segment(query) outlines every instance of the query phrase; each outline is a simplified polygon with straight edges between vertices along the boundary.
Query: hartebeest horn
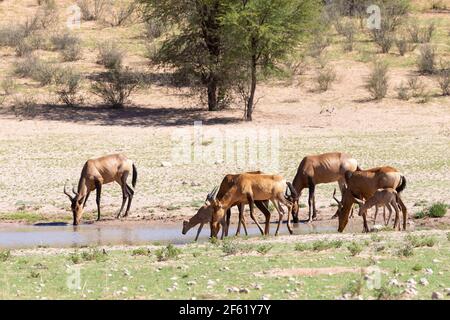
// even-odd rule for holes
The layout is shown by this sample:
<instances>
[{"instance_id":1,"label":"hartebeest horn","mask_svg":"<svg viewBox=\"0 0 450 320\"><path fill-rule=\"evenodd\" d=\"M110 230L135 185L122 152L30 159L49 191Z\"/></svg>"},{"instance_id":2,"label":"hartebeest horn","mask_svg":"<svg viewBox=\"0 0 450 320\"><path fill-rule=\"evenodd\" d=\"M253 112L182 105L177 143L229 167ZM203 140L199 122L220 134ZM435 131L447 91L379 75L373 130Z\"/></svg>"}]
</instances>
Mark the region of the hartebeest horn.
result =
<instances>
[{"instance_id":1,"label":"hartebeest horn","mask_svg":"<svg viewBox=\"0 0 450 320\"><path fill-rule=\"evenodd\" d=\"M342 207L342 202L337 199L336 196L336 189L334 189L333 198L337 203L340 208Z\"/></svg>"},{"instance_id":2,"label":"hartebeest horn","mask_svg":"<svg viewBox=\"0 0 450 320\"><path fill-rule=\"evenodd\" d=\"M218 190L218 186L214 187L212 191L209 193L208 194L205 201L207 201L211 202L215 199L217 190Z\"/></svg>"},{"instance_id":3,"label":"hartebeest horn","mask_svg":"<svg viewBox=\"0 0 450 320\"><path fill-rule=\"evenodd\" d=\"M291 182L287 182L287 185L289 190L291 194L291 196L294 196L292 197L296 199L298 198L298 194L293 185Z\"/></svg>"},{"instance_id":4,"label":"hartebeest horn","mask_svg":"<svg viewBox=\"0 0 450 320\"><path fill-rule=\"evenodd\" d=\"M71 201L73 201L74 198L68 193L66 189L67 184L67 180L64 186L64 194L68 196ZM73 189L72 191L74 191Z\"/></svg>"}]
</instances>

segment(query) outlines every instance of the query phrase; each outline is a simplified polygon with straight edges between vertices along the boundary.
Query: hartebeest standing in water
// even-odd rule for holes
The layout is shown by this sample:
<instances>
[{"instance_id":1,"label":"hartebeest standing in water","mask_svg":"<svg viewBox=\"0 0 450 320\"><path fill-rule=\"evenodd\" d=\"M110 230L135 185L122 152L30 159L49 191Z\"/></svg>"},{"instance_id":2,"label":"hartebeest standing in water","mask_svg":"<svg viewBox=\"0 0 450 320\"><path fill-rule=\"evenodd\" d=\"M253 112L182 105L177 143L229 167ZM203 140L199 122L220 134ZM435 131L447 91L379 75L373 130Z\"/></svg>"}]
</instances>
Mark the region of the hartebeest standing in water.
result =
<instances>
[{"instance_id":1,"label":"hartebeest standing in water","mask_svg":"<svg viewBox=\"0 0 450 320\"><path fill-rule=\"evenodd\" d=\"M317 213L315 203L315 186L318 184L338 182L341 193L343 193L345 182L345 172L349 171L353 172L360 169L356 159L345 153L334 152L318 155L307 156L301 161L296 175L293 181L292 185L295 191L291 196L291 200L293 203L293 209L292 211L294 223L298 223L299 199L304 188L309 188L309 197L308 201L309 207L309 214L308 223L315 219Z\"/></svg>"},{"instance_id":2,"label":"hartebeest standing in water","mask_svg":"<svg viewBox=\"0 0 450 320\"><path fill-rule=\"evenodd\" d=\"M183 221L183 226L182 235L186 234L189 230L199 224L200 225L197 231L195 241L197 241L204 224L211 222L213 211L212 205L215 198L221 199L225 194L234 184L235 179L240 175L238 174L228 174L223 179L219 188L215 187L206 197L205 203L197 212L197 213L188 220ZM233 204L239 208L239 219L236 236L240 234L241 223L244 228L245 234L248 235L246 224L245 222L244 211L245 204L249 204L246 199L244 202ZM255 201L255 205L259 208L266 218L266 227L270 222L270 212L268 209L268 201ZM227 211L226 216L226 223L225 236L228 236L228 232L230 223L231 210L232 205ZM251 211L251 217L258 227L262 235L265 233ZM263 174L259 171L247 172L250 174ZM268 232L267 226L265 231Z\"/></svg>"},{"instance_id":3,"label":"hartebeest standing in water","mask_svg":"<svg viewBox=\"0 0 450 320\"><path fill-rule=\"evenodd\" d=\"M274 205L279 214L279 220L275 235L278 235L279 230L284 213L281 203L288 208L288 230L292 234L289 216L293 205L285 198L285 194L287 186L284 178L278 175L258 174L240 174L233 182L233 186L220 198L214 199L212 203L213 210L213 214L211 222L211 236L216 237L222 225L222 239L224 235L227 225L225 218L225 214L228 209L235 204L249 202L251 216L253 216L253 205L255 201L263 201L270 200ZM266 229L268 234L268 228L269 224L266 220Z\"/></svg>"},{"instance_id":4,"label":"hartebeest standing in water","mask_svg":"<svg viewBox=\"0 0 450 320\"><path fill-rule=\"evenodd\" d=\"M347 224L351 209L356 200L370 199L379 189L393 188L397 193L397 201L403 214L403 230L406 230L407 216L407 209L402 200L400 194L406 187L406 179L397 169L388 166L384 167L379 167L367 170L345 173L346 185L341 202L336 197L335 199L338 204L337 214L339 219L339 224L338 231L342 233ZM369 230L365 212L362 213L364 224L363 232L368 232ZM399 222L397 218L394 224L396 226Z\"/></svg>"},{"instance_id":5,"label":"hartebeest standing in water","mask_svg":"<svg viewBox=\"0 0 450 320\"><path fill-rule=\"evenodd\" d=\"M123 199L121 207L117 216L119 218L124 208L125 204L128 198L128 204L124 216L128 215L131 205L137 180L137 170L135 164L125 156L121 154L114 154L95 159L91 159L86 162L82 170L78 185L77 191L72 187L73 196L68 193L65 184L64 189L64 193L68 196L71 201L71 207L73 215L73 224L78 225L82 217L84 208L91 192L96 189L96 199L98 215L97 221L99 221L101 216L100 209L100 205L102 185L116 181L122 188ZM132 172L132 182L133 190L127 183L127 178Z\"/></svg>"}]
</instances>

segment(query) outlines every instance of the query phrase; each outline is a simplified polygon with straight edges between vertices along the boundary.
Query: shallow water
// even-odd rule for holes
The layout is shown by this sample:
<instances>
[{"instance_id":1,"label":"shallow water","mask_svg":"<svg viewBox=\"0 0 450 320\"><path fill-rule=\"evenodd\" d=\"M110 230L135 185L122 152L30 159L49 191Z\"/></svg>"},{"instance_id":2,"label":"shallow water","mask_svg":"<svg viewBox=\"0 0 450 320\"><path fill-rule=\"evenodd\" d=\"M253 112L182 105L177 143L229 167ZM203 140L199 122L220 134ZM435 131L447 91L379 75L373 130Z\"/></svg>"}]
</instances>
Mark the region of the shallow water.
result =
<instances>
[{"instance_id":1,"label":"shallow water","mask_svg":"<svg viewBox=\"0 0 450 320\"><path fill-rule=\"evenodd\" d=\"M136 224L130 225L116 225L112 226L97 224L84 224L76 227L66 224L40 224L36 225L6 225L0 226L0 248L8 248L15 249L20 248L51 247L75 247L93 245L140 245L158 242L164 243L183 244L193 242L198 228L191 229L187 235L182 235L181 230L183 226L174 224L148 225L140 225ZM294 234L329 233L336 232L336 224L328 225L304 224L294 225ZM205 225L200 236L199 240L204 241L208 239L209 235L209 227ZM256 226L252 225L248 227L249 235L258 235L260 234ZM285 223L280 230L280 234L288 234ZM230 229L230 235L234 235L235 229L233 225ZM275 232L275 225L271 225L271 232Z\"/></svg>"}]
</instances>

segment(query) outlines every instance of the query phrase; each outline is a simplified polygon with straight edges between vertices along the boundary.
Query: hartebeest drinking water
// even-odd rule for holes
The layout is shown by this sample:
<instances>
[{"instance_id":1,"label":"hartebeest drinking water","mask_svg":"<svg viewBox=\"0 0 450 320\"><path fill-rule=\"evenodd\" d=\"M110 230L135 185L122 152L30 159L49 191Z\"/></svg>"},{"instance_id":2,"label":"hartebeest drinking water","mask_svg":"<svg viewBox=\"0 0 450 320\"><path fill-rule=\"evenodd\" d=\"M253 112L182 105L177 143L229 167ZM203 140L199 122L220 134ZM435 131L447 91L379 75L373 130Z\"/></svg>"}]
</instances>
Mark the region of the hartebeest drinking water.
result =
<instances>
[{"instance_id":1,"label":"hartebeest drinking water","mask_svg":"<svg viewBox=\"0 0 450 320\"><path fill-rule=\"evenodd\" d=\"M293 203L293 208L292 213L294 222L298 223L299 199L304 188L309 188L309 197L308 201L309 209L309 216L308 221L310 222L315 219L317 214L315 202L315 186L318 184L338 182L342 194L345 184L345 172L349 171L353 172L360 169L358 166L357 160L345 153L334 152L317 155L306 156L301 162L298 169L292 184L295 190L290 199Z\"/></svg>"},{"instance_id":2,"label":"hartebeest drinking water","mask_svg":"<svg viewBox=\"0 0 450 320\"><path fill-rule=\"evenodd\" d=\"M346 185L341 202L336 197L335 199L338 204L337 214L339 219L339 224L338 231L343 232L348 222L349 215L352 208L353 204L357 202L355 199L369 199L376 193L378 189L383 189L390 188L395 189L398 194L398 204L399 204L403 214L403 229L406 230L407 214L407 209L402 200L400 194L406 187L406 179L397 169L386 166L365 170L345 173ZM363 231L368 232L369 230L365 213L363 213L364 227Z\"/></svg>"},{"instance_id":3,"label":"hartebeest drinking water","mask_svg":"<svg viewBox=\"0 0 450 320\"><path fill-rule=\"evenodd\" d=\"M189 230L200 223L195 240L197 241L204 224L212 222L211 221L213 211L212 204L213 200L217 197L222 198L225 193L233 186L235 178L239 176L238 174L229 174L224 177L219 188L215 187L207 196L204 205L199 209L195 215L188 220L183 221L183 227L182 234L186 234ZM240 234L241 223L244 228L245 234L248 235L247 228L245 222L245 218L243 214L244 207L248 202L246 201L241 203L236 203L227 210L225 236L228 236L228 231L230 223L231 207L237 206L239 210L239 220L236 235ZM270 212L267 207L268 202L255 201L255 205L262 211L266 218L266 221L270 221ZM251 217L259 228L261 233L264 234L262 229L255 217L251 213ZM260 170L253 172L248 172L251 174L261 174Z\"/></svg>"},{"instance_id":4,"label":"hartebeest drinking water","mask_svg":"<svg viewBox=\"0 0 450 320\"><path fill-rule=\"evenodd\" d=\"M71 201L71 207L73 215L73 224L78 225L82 217L84 208L91 192L96 189L96 199L98 215L97 221L100 221L100 205L102 185L110 183L115 181L121 186L122 190L123 199L121 207L117 216L119 218L124 208L125 204L128 198L128 204L124 216L128 215L131 205L137 180L137 170L135 164L125 156L121 154L114 154L95 159L91 159L86 162L82 170L78 185L77 191L72 187L73 196L66 189L66 184L64 187L64 193L68 196ZM127 183L127 178L132 172L132 182L133 190Z\"/></svg>"},{"instance_id":5,"label":"hartebeest drinking water","mask_svg":"<svg viewBox=\"0 0 450 320\"><path fill-rule=\"evenodd\" d=\"M222 227L222 239L224 235L226 226L225 216L225 212L235 204L247 201L250 207L251 216L253 216L253 205L255 201L262 201L271 200L279 214L279 219L276 234L277 236L284 213L281 203L288 208L288 228L290 233L292 233L289 218L292 207L292 205L284 196L287 186L286 180L282 177L278 175L258 174L250 174L246 173L240 175L234 179L232 187L221 197L215 198L212 203L213 213L211 223L211 236L216 238L221 225ZM266 220L266 232L269 227Z\"/></svg>"}]
</instances>

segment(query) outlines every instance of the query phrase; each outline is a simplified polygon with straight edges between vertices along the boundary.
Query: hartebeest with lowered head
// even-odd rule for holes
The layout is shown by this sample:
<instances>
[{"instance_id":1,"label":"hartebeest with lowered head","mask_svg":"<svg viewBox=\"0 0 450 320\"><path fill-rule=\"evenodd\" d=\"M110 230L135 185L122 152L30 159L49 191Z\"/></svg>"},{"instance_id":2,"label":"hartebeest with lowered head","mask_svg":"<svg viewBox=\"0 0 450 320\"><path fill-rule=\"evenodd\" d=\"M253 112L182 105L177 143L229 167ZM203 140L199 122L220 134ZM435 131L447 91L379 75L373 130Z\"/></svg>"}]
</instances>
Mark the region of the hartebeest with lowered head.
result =
<instances>
[{"instance_id":1,"label":"hartebeest with lowered head","mask_svg":"<svg viewBox=\"0 0 450 320\"><path fill-rule=\"evenodd\" d=\"M100 205L102 185L110 183L115 181L121 186L123 198L122 205L117 216L119 218L124 208L125 204L128 198L128 204L124 216L128 215L131 205L137 180L137 170L135 164L125 156L121 154L114 154L95 159L91 159L86 162L82 170L78 185L77 191L72 187L73 196L66 189L66 184L64 187L64 193L68 196L71 201L71 207L73 215L73 224L78 225L82 217L84 208L91 192L96 189L96 199L98 215L97 221L100 221ZM132 172L132 182L133 190L127 183L127 178Z\"/></svg>"},{"instance_id":2,"label":"hartebeest with lowered head","mask_svg":"<svg viewBox=\"0 0 450 320\"><path fill-rule=\"evenodd\" d=\"M376 193L378 189L383 189L390 188L395 189L398 194L397 200L403 214L403 229L406 230L407 214L407 209L402 200L400 194L406 187L406 178L396 169L392 167L387 166L353 172L347 172L345 175L346 181L346 185L341 202L335 196L334 198L338 204L337 214L339 219L339 224L338 231L343 232L348 222L349 215L352 208L353 204L357 202L355 199L369 199ZM364 212L363 215L364 227L363 232L367 232L369 231L366 214Z\"/></svg>"},{"instance_id":3,"label":"hartebeest with lowered head","mask_svg":"<svg viewBox=\"0 0 450 320\"><path fill-rule=\"evenodd\" d=\"M211 222L213 210L212 203L216 197L221 199L225 194L234 184L235 179L240 175L238 174L228 174L223 179L219 188L215 187L207 196L204 204L197 212L197 213L188 220L183 221L183 227L182 234L186 234L190 229L199 224L200 224L195 240L197 241L204 224ZM236 235L240 234L241 223L247 236L248 234L243 213L244 211L244 207L248 202L246 201L241 203L236 203L227 210L227 215L226 222L227 226L225 230L225 236L228 236L228 231L230 223L231 207L237 206L239 210L239 220ZM255 205L262 211L266 218L266 221L270 221L270 212L267 207L268 202L264 201L255 201ZM264 234L262 229L255 217L251 213L251 217L259 228L261 233ZM247 172L250 174L260 174L263 172L257 171L253 172Z\"/></svg>"},{"instance_id":4,"label":"hartebeest with lowered head","mask_svg":"<svg viewBox=\"0 0 450 320\"><path fill-rule=\"evenodd\" d=\"M349 171L353 172L360 169L356 159L345 153L336 152L317 155L306 156L301 162L297 171L297 173L292 183L293 187L295 190L290 199L293 203L293 209L292 211L294 223L298 223L299 199L304 188L309 188L309 197L308 201L309 207L309 215L308 222L310 222L316 218L315 193L315 186L318 184L338 182L342 194L345 184L345 172Z\"/></svg>"},{"instance_id":5,"label":"hartebeest with lowered head","mask_svg":"<svg viewBox=\"0 0 450 320\"><path fill-rule=\"evenodd\" d=\"M378 211L378 206L382 206L388 209L389 215L386 220L385 210L383 213L384 222L386 226L389 224L392 214L392 210L393 208L396 214L394 224L394 229L400 229L399 212L399 201L398 193L395 189L391 188L387 188L383 189L378 189L373 196L368 199L367 201L363 201L357 198L355 200L359 205L359 216L363 216L366 215L367 210L375 206L375 214L374 221L375 223Z\"/></svg>"},{"instance_id":6,"label":"hartebeest with lowered head","mask_svg":"<svg viewBox=\"0 0 450 320\"><path fill-rule=\"evenodd\" d=\"M221 198L215 198L212 203L213 210L213 214L211 222L211 236L216 238L221 225L222 227L222 239L224 235L226 226L225 217L225 213L233 204L247 201L250 207L250 212L253 216L253 205L255 201L262 201L271 200L279 214L279 219L277 229L275 234L277 236L284 213L284 209L280 206L283 204L288 208L288 230L292 234L289 217L293 205L285 198L285 194L287 186L286 180L282 177L278 175L258 174L242 174L235 178L233 185ZM266 220L266 230L268 234L269 224Z\"/></svg>"}]
</instances>

